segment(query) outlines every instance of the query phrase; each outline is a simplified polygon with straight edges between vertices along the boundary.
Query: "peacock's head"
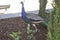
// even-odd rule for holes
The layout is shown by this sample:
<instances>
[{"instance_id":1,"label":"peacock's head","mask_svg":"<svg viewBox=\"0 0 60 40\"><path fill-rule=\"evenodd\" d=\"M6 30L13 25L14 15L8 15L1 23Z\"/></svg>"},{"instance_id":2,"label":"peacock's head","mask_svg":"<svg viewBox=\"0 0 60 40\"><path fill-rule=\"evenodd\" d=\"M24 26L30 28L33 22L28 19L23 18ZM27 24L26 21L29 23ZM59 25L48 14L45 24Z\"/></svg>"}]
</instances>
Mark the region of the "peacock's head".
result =
<instances>
[{"instance_id":1,"label":"peacock's head","mask_svg":"<svg viewBox=\"0 0 60 40\"><path fill-rule=\"evenodd\" d=\"M21 1L21 4L23 4L23 1Z\"/></svg>"}]
</instances>

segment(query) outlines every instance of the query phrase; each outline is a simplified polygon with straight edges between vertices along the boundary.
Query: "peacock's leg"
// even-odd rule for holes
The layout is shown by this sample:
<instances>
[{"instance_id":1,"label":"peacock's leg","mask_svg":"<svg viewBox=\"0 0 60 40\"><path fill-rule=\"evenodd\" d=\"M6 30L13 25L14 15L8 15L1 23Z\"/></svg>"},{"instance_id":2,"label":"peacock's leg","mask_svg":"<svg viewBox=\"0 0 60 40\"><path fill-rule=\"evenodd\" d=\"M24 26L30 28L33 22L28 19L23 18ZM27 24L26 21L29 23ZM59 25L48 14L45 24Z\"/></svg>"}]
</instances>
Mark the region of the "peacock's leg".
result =
<instances>
[{"instance_id":1,"label":"peacock's leg","mask_svg":"<svg viewBox=\"0 0 60 40\"><path fill-rule=\"evenodd\" d=\"M29 34L31 32L30 28L30 24L28 24L27 27L27 33Z\"/></svg>"},{"instance_id":2,"label":"peacock's leg","mask_svg":"<svg viewBox=\"0 0 60 40\"><path fill-rule=\"evenodd\" d=\"M28 24L27 29L31 30L30 29L30 24Z\"/></svg>"},{"instance_id":3,"label":"peacock's leg","mask_svg":"<svg viewBox=\"0 0 60 40\"><path fill-rule=\"evenodd\" d=\"M35 24L31 24L34 26L35 30L36 33L38 30Z\"/></svg>"},{"instance_id":4,"label":"peacock's leg","mask_svg":"<svg viewBox=\"0 0 60 40\"><path fill-rule=\"evenodd\" d=\"M34 31L30 29L31 24L28 24L27 27L27 33L29 34L31 32L37 32L38 30L35 24L32 24L35 29Z\"/></svg>"}]
</instances>

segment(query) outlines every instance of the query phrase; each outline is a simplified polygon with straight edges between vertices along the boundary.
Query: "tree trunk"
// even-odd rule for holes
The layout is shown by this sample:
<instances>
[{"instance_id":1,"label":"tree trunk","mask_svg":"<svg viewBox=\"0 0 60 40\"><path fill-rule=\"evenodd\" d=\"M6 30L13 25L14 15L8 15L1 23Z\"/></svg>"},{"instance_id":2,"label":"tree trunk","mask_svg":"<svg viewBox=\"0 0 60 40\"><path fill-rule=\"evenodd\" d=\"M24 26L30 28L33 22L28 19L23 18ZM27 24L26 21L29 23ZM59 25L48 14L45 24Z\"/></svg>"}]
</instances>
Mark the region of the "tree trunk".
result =
<instances>
[{"instance_id":1,"label":"tree trunk","mask_svg":"<svg viewBox=\"0 0 60 40\"><path fill-rule=\"evenodd\" d=\"M47 0L39 0L39 5L40 3L39 8L39 16L45 17L44 16L45 10L47 2Z\"/></svg>"}]
</instances>

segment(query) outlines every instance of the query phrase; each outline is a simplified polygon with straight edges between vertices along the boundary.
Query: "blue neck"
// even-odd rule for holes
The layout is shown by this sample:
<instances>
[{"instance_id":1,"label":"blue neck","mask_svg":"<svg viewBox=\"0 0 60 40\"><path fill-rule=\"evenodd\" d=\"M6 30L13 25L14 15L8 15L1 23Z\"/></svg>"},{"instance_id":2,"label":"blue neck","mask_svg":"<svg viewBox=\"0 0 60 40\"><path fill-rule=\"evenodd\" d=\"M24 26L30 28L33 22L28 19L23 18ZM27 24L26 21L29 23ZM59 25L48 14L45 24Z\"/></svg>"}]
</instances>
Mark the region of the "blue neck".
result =
<instances>
[{"instance_id":1,"label":"blue neck","mask_svg":"<svg viewBox=\"0 0 60 40\"><path fill-rule=\"evenodd\" d=\"M23 18L26 17L26 13L24 7L24 3L22 1L22 16Z\"/></svg>"}]
</instances>

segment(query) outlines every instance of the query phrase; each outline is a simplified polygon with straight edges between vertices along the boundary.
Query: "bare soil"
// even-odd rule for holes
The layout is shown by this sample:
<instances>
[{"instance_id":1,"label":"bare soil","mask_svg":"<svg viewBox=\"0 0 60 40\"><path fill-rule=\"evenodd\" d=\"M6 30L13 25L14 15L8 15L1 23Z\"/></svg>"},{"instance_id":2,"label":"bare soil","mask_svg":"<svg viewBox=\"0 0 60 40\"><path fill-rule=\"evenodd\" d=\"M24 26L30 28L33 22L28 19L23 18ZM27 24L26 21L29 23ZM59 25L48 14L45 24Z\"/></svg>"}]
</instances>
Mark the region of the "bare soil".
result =
<instances>
[{"instance_id":1,"label":"bare soil","mask_svg":"<svg viewBox=\"0 0 60 40\"><path fill-rule=\"evenodd\" d=\"M13 40L13 38L9 35L11 32L15 32L20 31L23 33L21 35L22 39L23 40L27 40L27 35L26 30L27 24L25 23L24 22L21 17L17 17L15 18L3 19L0 20L0 40ZM47 26L46 28L43 26L39 24L36 24L39 31L35 33L34 32L35 40L46 40L47 38ZM33 29L33 28L32 27L32 29Z\"/></svg>"}]
</instances>

